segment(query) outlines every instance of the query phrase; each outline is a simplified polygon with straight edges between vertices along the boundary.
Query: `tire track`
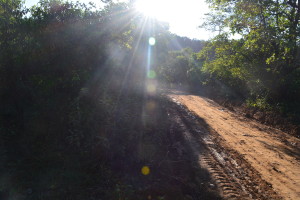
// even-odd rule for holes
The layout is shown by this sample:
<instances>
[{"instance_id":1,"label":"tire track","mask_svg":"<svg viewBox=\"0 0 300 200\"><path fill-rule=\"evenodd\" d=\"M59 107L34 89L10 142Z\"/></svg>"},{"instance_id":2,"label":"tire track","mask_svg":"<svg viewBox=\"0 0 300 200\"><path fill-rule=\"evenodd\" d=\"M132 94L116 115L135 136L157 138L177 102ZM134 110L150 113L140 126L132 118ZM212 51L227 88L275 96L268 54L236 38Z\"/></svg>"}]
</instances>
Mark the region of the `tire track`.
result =
<instances>
[{"instance_id":1,"label":"tire track","mask_svg":"<svg viewBox=\"0 0 300 200\"><path fill-rule=\"evenodd\" d=\"M184 142L183 146L188 149L196 157L201 168L205 168L207 169L224 199L281 199L273 190L271 186L263 180L260 177L259 173L253 169L251 167L238 153L231 149L226 149L225 145L221 138L216 136L218 134L213 134L214 131L205 126L199 118L191 113L182 105L174 99L170 99L173 104L173 109L169 111L183 136Z\"/></svg>"}]
</instances>

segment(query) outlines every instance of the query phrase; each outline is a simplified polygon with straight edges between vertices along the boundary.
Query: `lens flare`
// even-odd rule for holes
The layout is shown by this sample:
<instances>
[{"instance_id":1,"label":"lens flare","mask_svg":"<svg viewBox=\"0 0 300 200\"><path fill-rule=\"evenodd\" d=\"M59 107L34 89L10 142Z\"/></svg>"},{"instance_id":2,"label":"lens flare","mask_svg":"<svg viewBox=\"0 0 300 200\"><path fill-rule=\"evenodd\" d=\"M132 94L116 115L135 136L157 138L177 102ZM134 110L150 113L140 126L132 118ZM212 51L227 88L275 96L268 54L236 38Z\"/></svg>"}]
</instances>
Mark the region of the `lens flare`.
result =
<instances>
[{"instance_id":1,"label":"lens flare","mask_svg":"<svg viewBox=\"0 0 300 200\"><path fill-rule=\"evenodd\" d=\"M154 70L150 70L149 72L148 70L147 76L148 78L152 79L156 78L156 74Z\"/></svg>"},{"instance_id":2,"label":"lens flare","mask_svg":"<svg viewBox=\"0 0 300 200\"><path fill-rule=\"evenodd\" d=\"M147 166L143 166L141 170L141 173L144 175L149 175L150 173L150 168Z\"/></svg>"},{"instance_id":3,"label":"lens flare","mask_svg":"<svg viewBox=\"0 0 300 200\"><path fill-rule=\"evenodd\" d=\"M154 37L150 37L149 40L149 45L154 46L156 42L156 41Z\"/></svg>"},{"instance_id":4,"label":"lens flare","mask_svg":"<svg viewBox=\"0 0 300 200\"><path fill-rule=\"evenodd\" d=\"M156 86L153 84L151 83L147 85L146 88L147 93L153 95L156 93Z\"/></svg>"},{"instance_id":5,"label":"lens flare","mask_svg":"<svg viewBox=\"0 0 300 200\"><path fill-rule=\"evenodd\" d=\"M155 111L156 105L157 104L153 101L147 101L146 104L146 110L147 112L151 112Z\"/></svg>"}]
</instances>

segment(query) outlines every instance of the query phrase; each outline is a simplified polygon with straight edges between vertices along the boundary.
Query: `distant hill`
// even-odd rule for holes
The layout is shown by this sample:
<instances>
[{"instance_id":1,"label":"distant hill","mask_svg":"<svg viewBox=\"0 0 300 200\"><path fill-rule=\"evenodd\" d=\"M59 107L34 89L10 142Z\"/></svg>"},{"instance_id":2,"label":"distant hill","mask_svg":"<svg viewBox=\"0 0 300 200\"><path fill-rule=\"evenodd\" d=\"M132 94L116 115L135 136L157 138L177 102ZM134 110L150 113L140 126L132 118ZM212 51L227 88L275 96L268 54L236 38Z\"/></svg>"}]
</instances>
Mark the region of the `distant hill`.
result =
<instances>
[{"instance_id":1,"label":"distant hill","mask_svg":"<svg viewBox=\"0 0 300 200\"><path fill-rule=\"evenodd\" d=\"M172 35L172 36L168 45L168 48L171 50L175 51L180 50L186 48L191 48L194 52L198 52L204 47L205 43L205 41L203 40L191 39L187 37L183 37L176 35Z\"/></svg>"}]
</instances>

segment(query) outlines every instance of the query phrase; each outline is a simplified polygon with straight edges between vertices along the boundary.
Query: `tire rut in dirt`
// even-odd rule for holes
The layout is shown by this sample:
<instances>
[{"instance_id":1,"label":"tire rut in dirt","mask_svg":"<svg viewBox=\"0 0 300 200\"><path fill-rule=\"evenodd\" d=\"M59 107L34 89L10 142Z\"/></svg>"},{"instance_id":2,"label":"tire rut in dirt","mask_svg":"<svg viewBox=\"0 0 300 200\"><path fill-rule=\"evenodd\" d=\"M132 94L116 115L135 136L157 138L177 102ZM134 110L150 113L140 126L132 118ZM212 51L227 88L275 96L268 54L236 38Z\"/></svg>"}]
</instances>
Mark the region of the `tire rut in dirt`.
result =
<instances>
[{"instance_id":1,"label":"tire rut in dirt","mask_svg":"<svg viewBox=\"0 0 300 200\"><path fill-rule=\"evenodd\" d=\"M225 173L224 172L221 165L216 163L215 159L210 155L202 155L200 160L199 158L199 161L201 166L206 167L208 171L209 171L216 183L220 189L223 197L226 199L249 199L248 196L239 186L232 178Z\"/></svg>"},{"instance_id":2,"label":"tire rut in dirt","mask_svg":"<svg viewBox=\"0 0 300 200\"><path fill-rule=\"evenodd\" d=\"M217 137L217 133L211 134L212 131L208 125L202 120L189 111L182 105L172 99L173 107L171 112L183 135L183 139L185 143L185 147L190 149L191 153L198 157L198 160L201 167L207 169L211 175L224 199L282 199L274 191L271 185L261 179L259 173L255 170L245 161L241 155L231 149L225 148L221 137Z\"/></svg>"},{"instance_id":3,"label":"tire rut in dirt","mask_svg":"<svg viewBox=\"0 0 300 200\"><path fill-rule=\"evenodd\" d=\"M211 176L214 182L213 184L209 184L213 187L217 186L219 191L224 199L247 199L246 193L224 172L221 165L217 162L215 158L206 145L202 142L198 141L194 136L189 129L190 129L184 121L182 115L182 113L177 110L173 109L171 112L176 124L182 135L184 143L183 146L187 149L190 154L193 154L194 158L201 167L207 169ZM199 132L199 128L195 131Z\"/></svg>"}]
</instances>

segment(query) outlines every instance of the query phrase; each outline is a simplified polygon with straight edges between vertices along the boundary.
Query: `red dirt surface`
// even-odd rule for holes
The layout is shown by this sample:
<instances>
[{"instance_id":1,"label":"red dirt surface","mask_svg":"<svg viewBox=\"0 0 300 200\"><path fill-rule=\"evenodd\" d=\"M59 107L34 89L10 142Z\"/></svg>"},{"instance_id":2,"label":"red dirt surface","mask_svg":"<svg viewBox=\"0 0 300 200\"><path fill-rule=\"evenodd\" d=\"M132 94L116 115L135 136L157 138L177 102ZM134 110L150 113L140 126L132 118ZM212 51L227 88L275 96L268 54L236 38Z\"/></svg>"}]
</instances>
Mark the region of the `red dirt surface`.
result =
<instances>
[{"instance_id":1,"label":"red dirt surface","mask_svg":"<svg viewBox=\"0 0 300 200\"><path fill-rule=\"evenodd\" d=\"M224 141L228 147L239 153L259 174L261 178L271 185L276 193L284 199L300 199L300 140L286 133L259 123L253 120L246 118L228 110L209 99L202 97L176 91L172 91L167 94L172 100L178 102L187 108L191 112L203 119Z\"/></svg>"}]
</instances>

